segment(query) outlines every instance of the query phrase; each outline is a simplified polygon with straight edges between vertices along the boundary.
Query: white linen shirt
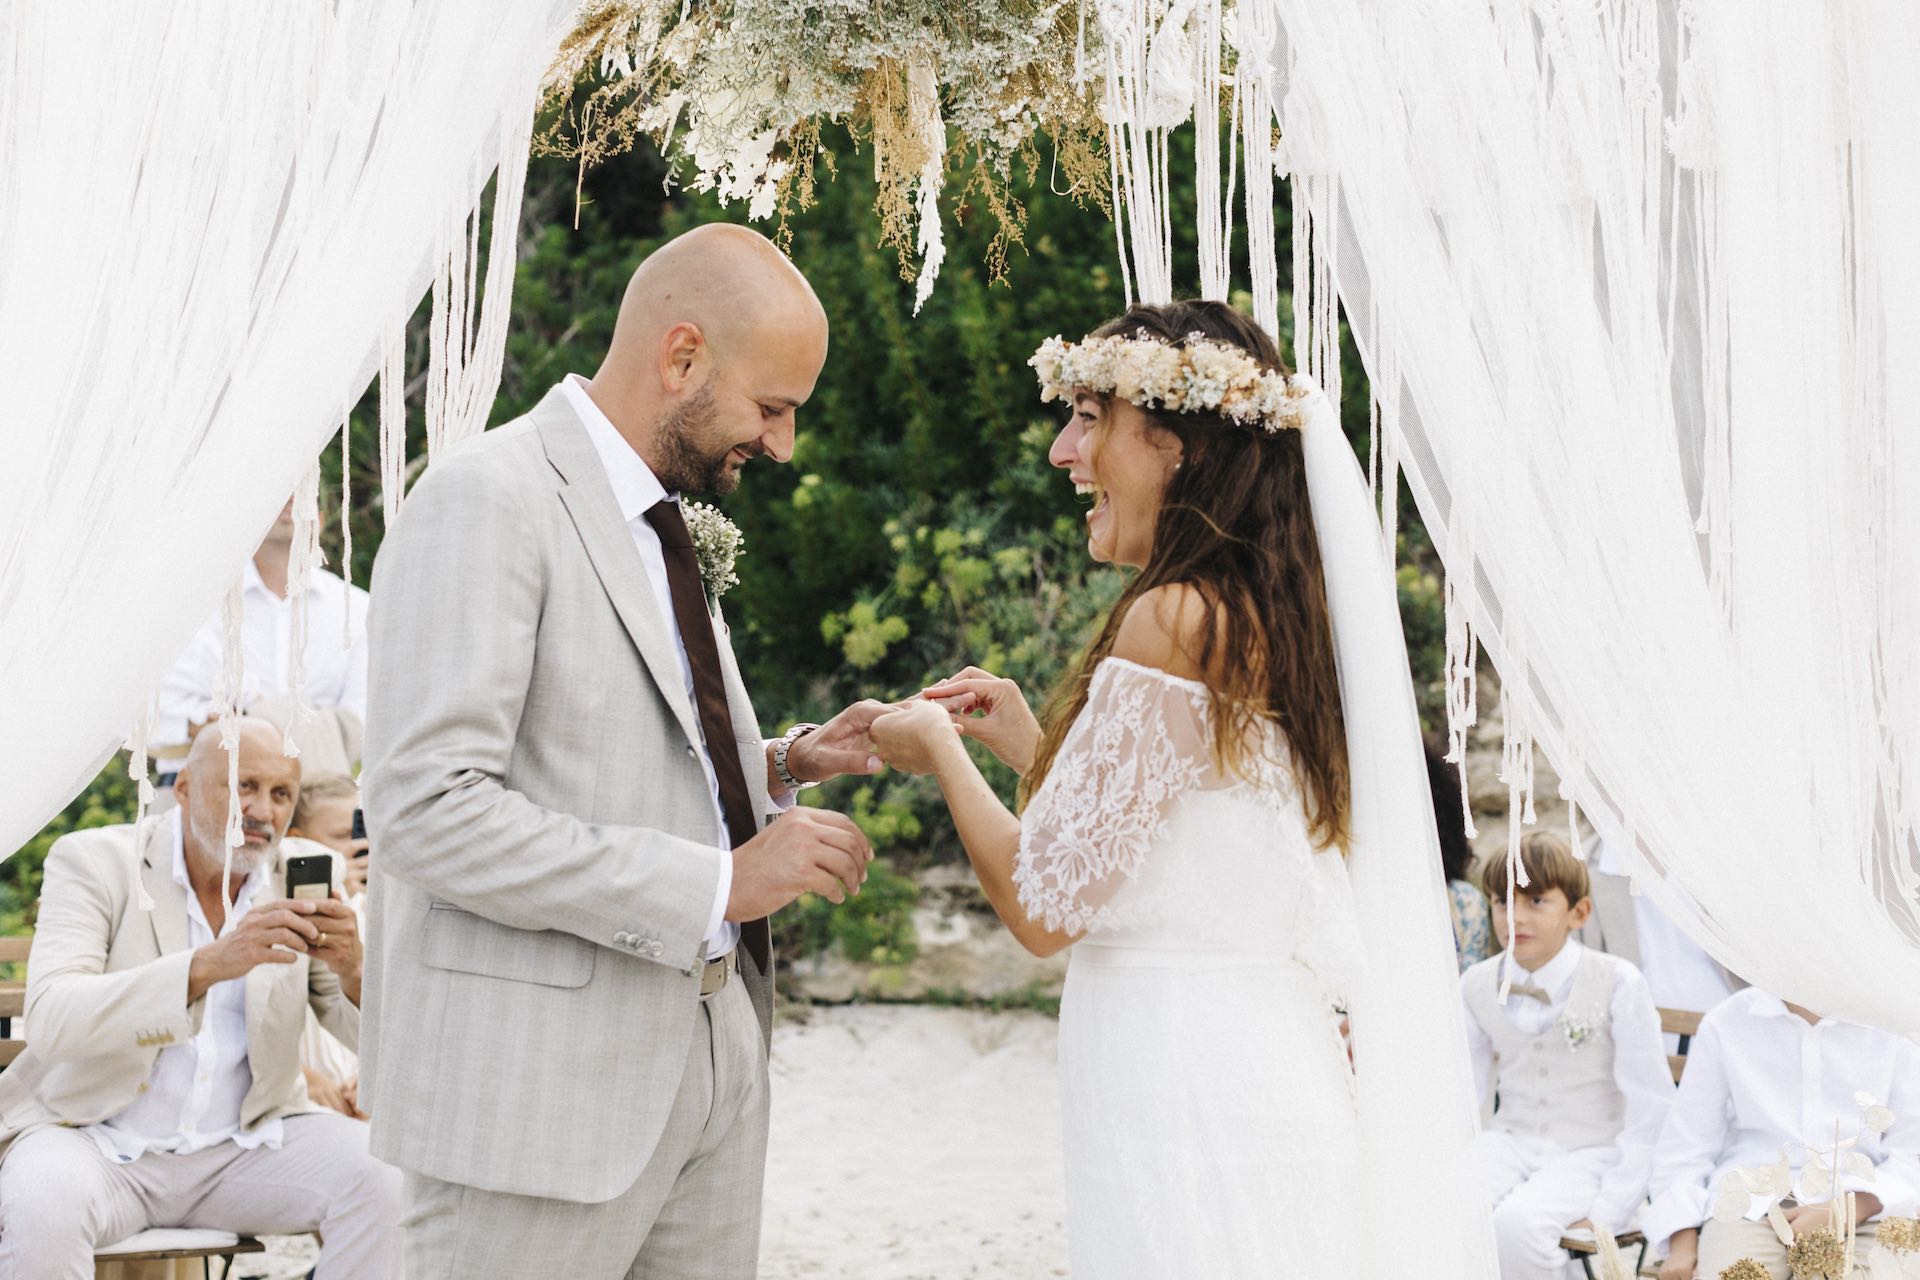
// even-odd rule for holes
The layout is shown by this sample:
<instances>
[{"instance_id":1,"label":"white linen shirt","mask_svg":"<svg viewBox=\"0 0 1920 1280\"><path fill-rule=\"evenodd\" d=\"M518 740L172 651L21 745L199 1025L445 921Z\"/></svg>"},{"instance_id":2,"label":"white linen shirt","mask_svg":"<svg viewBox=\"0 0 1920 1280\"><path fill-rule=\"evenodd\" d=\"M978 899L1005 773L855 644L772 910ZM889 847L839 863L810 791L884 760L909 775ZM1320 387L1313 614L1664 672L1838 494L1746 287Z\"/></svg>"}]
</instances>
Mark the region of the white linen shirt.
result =
<instances>
[{"instance_id":1,"label":"white linen shirt","mask_svg":"<svg viewBox=\"0 0 1920 1280\"><path fill-rule=\"evenodd\" d=\"M668 494L661 482L588 394L588 382L578 374L568 374L560 385L574 411L586 426L657 599L661 614L671 631L689 703L697 708L693 674L674 610L664 555L658 534L644 516L659 501L680 502L679 494ZM720 876L706 934L706 954L713 959L723 955L738 943L740 926L723 918L733 871L732 858L722 858ZM714 801L716 844L722 851L733 848L709 746L702 740L700 757ZM783 809L792 803L791 796L776 802Z\"/></svg>"},{"instance_id":2,"label":"white linen shirt","mask_svg":"<svg viewBox=\"0 0 1920 1280\"><path fill-rule=\"evenodd\" d=\"M1810 1152L1832 1145L1837 1127L1843 1141L1861 1131L1862 1107L1855 1094L1866 1093L1895 1114L1895 1124L1884 1134L1863 1133L1854 1149L1874 1165L1874 1178L1842 1176L1840 1190L1874 1193L1887 1216L1910 1216L1920 1209L1920 1046L1895 1034L1832 1018L1809 1024L1771 993L1751 987L1731 996L1706 1015L1693 1041L1674 1105L1659 1141L1653 1177L1653 1202L1644 1219L1655 1256L1664 1255L1674 1232L1703 1225L1711 1217L1720 1184L1737 1170L1775 1164L1785 1154L1796 1182ZM1767 1200L1753 1196L1746 1217L1751 1221L1764 1217Z\"/></svg>"},{"instance_id":3,"label":"white linen shirt","mask_svg":"<svg viewBox=\"0 0 1920 1280\"><path fill-rule=\"evenodd\" d=\"M366 626L368 592L325 570L314 569L306 586L307 636L303 654L303 697L315 707L349 710L364 722L366 713L367 659ZM290 676L292 614L297 596L291 585L284 600L264 583L251 556L242 571L243 708L260 698L294 694ZM197 631L164 680L158 696L158 714L152 741L161 747L187 744L189 723L206 723L212 712L224 662L225 632L222 611L217 611Z\"/></svg>"},{"instance_id":4,"label":"white linen shirt","mask_svg":"<svg viewBox=\"0 0 1920 1280\"><path fill-rule=\"evenodd\" d=\"M242 1106L253 1082L248 1058L245 978L215 982L205 993L200 1030L190 1041L161 1049L143 1092L119 1114L85 1128L108 1160L128 1164L150 1150L188 1155L231 1139L241 1149L281 1146L284 1127L277 1116L248 1131L241 1128ZM188 908L188 946L196 950L217 940L188 878L179 808L171 811L172 877L182 887ZM264 876L257 869L239 888L218 936L227 937L249 909Z\"/></svg>"},{"instance_id":5,"label":"white linen shirt","mask_svg":"<svg viewBox=\"0 0 1920 1280\"><path fill-rule=\"evenodd\" d=\"M1620 1157L1603 1175L1590 1218L1615 1224L1630 1221L1640 1208L1638 1188L1646 1186L1654 1149L1674 1096L1655 1006L1644 975L1627 961L1598 952L1595 957L1614 967L1608 1026L1614 1045L1613 1079L1624 1100L1624 1126L1615 1144ZM1513 961L1513 984L1532 984L1550 993L1546 1004L1530 997L1510 996L1502 1012L1515 1029L1528 1036L1541 1034L1564 1013L1584 946L1570 936L1557 955L1531 974ZM1477 1099L1487 1099L1494 1082L1495 1054L1492 1042L1469 1008L1465 1021Z\"/></svg>"}]
</instances>

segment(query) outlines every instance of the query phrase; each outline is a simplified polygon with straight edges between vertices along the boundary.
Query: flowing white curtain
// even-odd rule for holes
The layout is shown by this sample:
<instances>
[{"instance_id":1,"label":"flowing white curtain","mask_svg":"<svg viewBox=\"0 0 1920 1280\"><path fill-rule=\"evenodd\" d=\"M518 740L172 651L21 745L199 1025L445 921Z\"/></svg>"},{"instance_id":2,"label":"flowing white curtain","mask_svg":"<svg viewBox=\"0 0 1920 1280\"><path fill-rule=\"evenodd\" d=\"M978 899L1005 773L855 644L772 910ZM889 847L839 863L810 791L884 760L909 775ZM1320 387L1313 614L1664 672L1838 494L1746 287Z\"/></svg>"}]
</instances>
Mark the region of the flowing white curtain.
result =
<instances>
[{"instance_id":1,"label":"flowing white curtain","mask_svg":"<svg viewBox=\"0 0 1920 1280\"><path fill-rule=\"evenodd\" d=\"M1628 854L1636 881L1718 958L1751 981L1830 1014L1920 1033L1920 108L1920 8L1895 0L1830 5L1788 0L1500 0L1474 5L1242 0L1238 94L1270 91L1276 116L1241 121L1253 145L1277 122L1294 192L1297 338L1309 370L1335 372L1334 287L1371 374L1382 425L1382 468L1404 472L1447 568L1455 738L1471 716L1471 648L1483 642L1504 680L1510 785L1528 809L1532 740L1554 761L1578 813ZM1163 262L1162 212L1129 222L1134 261Z\"/></svg>"},{"instance_id":2,"label":"flowing white curtain","mask_svg":"<svg viewBox=\"0 0 1920 1280\"><path fill-rule=\"evenodd\" d=\"M0 7L0 719L0 856L11 852L88 781L141 715L152 688L195 626L216 609L223 590L394 344L407 315L438 276L429 415L436 442L481 426L497 375L504 306L475 325L469 215L497 165L504 225L494 237L496 263L507 268L536 86L575 8L571 0L228 0L188 4L19 4Z\"/></svg>"}]
</instances>

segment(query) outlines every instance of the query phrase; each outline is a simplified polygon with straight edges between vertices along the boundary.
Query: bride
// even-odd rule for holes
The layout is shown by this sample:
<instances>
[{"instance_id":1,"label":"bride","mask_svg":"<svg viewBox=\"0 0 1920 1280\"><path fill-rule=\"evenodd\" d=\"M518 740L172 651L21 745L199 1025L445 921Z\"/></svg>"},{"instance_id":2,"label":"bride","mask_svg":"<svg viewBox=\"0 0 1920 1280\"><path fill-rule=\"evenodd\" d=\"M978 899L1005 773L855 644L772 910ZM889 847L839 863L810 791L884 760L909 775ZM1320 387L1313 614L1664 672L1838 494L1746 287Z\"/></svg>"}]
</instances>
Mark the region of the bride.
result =
<instances>
[{"instance_id":1,"label":"bride","mask_svg":"<svg viewBox=\"0 0 1920 1280\"><path fill-rule=\"evenodd\" d=\"M1015 683L972 667L873 724L874 743L892 766L936 776L977 876L998 916L1028 949L1045 955L1073 945L1059 1028L1070 1254L1075 1277L1493 1275L1486 1217L1466 1172L1472 1117L1446 910L1403 649L1379 530L1331 404L1307 379L1287 377L1273 343L1253 322L1222 303L1135 306L1076 345L1050 339L1033 358L1045 398L1070 401L1071 415L1048 455L1094 501L1086 522L1091 556L1139 570L1040 721ZM961 737L975 738L1021 777L1022 816L1010 814L972 762ZM1340 1022L1352 1013L1351 1055Z\"/></svg>"}]
</instances>

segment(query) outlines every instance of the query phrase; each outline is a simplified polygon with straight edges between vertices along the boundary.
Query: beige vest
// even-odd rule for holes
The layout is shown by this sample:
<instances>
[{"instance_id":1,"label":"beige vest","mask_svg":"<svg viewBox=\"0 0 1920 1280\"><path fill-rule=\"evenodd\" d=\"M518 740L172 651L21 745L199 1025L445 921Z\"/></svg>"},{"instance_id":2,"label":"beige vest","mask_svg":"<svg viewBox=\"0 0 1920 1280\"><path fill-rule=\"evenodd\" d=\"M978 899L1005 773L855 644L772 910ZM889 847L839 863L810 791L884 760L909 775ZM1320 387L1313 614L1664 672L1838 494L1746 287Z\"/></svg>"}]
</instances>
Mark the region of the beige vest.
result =
<instances>
[{"instance_id":1,"label":"beige vest","mask_svg":"<svg viewBox=\"0 0 1920 1280\"><path fill-rule=\"evenodd\" d=\"M1488 1128L1545 1137L1567 1150L1615 1143L1624 1126L1625 1101L1614 1079L1614 1045L1610 1024L1613 977L1610 964L1597 953L1583 949L1562 1013L1536 1036L1523 1033L1514 1026L1498 1002L1501 956L1473 965L1466 978L1466 1004L1494 1046L1498 1104Z\"/></svg>"}]
</instances>

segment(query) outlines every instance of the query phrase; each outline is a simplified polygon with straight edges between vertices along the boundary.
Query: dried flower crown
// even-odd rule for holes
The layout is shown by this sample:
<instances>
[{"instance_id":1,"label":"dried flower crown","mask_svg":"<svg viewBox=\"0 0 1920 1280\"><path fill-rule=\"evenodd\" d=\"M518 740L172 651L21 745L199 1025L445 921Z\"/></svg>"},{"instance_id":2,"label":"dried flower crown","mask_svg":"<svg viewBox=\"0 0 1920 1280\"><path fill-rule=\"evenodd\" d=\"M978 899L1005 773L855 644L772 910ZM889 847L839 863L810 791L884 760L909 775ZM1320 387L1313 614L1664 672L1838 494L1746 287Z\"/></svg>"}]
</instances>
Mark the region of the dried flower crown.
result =
<instances>
[{"instance_id":1,"label":"dried flower crown","mask_svg":"<svg viewBox=\"0 0 1920 1280\"><path fill-rule=\"evenodd\" d=\"M1042 401L1070 400L1076 388L1112 395L1138 405L1182 413L1217 413L1240 425L1260 428L1269 434L1302 427L1311 383L1262 366L1243 349L1192 333L1180 347L1142 333L1137 336L1094 337L1070 344L1057 335L1044 341L1028 363L1039 375Z\"/></svg>"}]
</instances>

